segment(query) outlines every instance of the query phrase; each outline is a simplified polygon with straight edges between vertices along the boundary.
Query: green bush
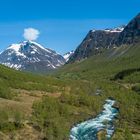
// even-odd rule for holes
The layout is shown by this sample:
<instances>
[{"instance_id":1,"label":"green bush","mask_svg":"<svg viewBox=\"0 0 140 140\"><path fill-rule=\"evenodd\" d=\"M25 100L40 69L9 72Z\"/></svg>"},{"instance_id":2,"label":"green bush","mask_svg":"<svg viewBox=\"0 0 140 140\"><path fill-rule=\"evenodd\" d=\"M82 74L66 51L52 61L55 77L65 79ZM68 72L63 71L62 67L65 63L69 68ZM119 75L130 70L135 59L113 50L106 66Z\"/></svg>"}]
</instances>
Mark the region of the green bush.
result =
<instances>
[{"instance_id":1,"label":"green bush","mask_svg":"<svg viewBox=\"0 0 140 140\"><path fill-rule=\"evenodd\" d=\"M0 96L1 98L12 99L13 97L13 95L8 87L1 84L0 87Z\"/></svg>"},{"instance_id":2,"label":"green bush","mask_svg":"<svg viewBox=\"0 0 140 140\"><path fill-rule=\"evenodd\" d=\"M23 115L20 114L22 113L15 111L13 111L11 112L7 110L0 110L0 131L13 131L22 127L22 121L21 120L23 119Z\"/></svg>"}]
</instances>

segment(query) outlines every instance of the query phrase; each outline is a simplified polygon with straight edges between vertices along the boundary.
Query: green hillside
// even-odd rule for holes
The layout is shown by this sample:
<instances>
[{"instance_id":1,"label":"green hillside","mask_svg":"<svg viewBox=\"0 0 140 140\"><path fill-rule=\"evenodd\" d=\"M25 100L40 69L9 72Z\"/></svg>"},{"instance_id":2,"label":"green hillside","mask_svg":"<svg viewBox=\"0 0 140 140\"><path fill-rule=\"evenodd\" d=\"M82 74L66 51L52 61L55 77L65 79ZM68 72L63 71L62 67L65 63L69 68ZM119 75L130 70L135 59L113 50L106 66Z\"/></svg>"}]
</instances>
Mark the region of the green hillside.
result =
<instances>
[{"instance_id":1,"label":"green hillside","mask_svg":"<svg viewBox=\"0 0 140 140\"><path fill-rule=\"evenodd\" d=\"M140 114L139 110L140 104L139 102L140 98L139 94L140 92L140 54L139 56L140 48L140 44L135 44L137 45L125 46L120 47L107 50L104 50L104 53L96 56L91 57L82 61L71 64L66 65L66 66L59 70L59 76L68 79L70 78L76 80L81 80L90 82L89 86L93 87L97 89L102 89L103 93L100 98L114 97L117 100L120 107L120 111L119 120L117 123L117 130L113 138L114 139L128 139L130 138L125 138L125 129L129 130L130 134L128 135L133 135L134 140L135 139L140 139L139 130L140 130L140 126L139 122ZM119 75L123 76L120 79Z\"/></svg>"},{"instance_id":2,"label":"green hillside","mask_svg":"<svg viewBox=\"0 0 140 140\"><path fill-rule=\"evenodd\" d=\"M37 140L41 139L52 140L64 140L68 139L70 130L73 125L86 119L96 116L101 110L105 100L109 97L113 98L118 102L115 106L119 107L120 111L116 124L116 132L112 139L115 140L131 140L132 138L136 140L140 139L140 119L140 111L139 113L140 105L140 78L139 73L140 63L140 44L133 46L125 46L118 48L114 48L110 50L104 50L104 53L73 64L67 64L55 73L50 75L35 75L28 73L19 72L0 65L0 114L2 114L0 117L0 139L22 139ZM98 90L100 90L100 94L96 94Z\"/></svg>"},{"instance_id":3,"label":"green hillside","mask_svg":"<svg viewBox=\"0 0 140 140\"><path fill-rule=\"evenodd\" d=\"M96 98L90 98L86 93L90 90L89 83L85 81L59 78L58 76L38 75L34 75L30 73L25 73L18 71L13 70L3 66L0 66L0 113L2 114L0 117L0 138L5 140L6 139L26 139L41 139L46 138L51 139L59 139L68 138L70 129L73 124L81 120L85 119L94 114L94 115L101 110L102 104L103 99L101 99L100 103L94 105ZM92 89L94 90L94 86Z\"/></svg>"},{"instance_id":4,"label":"green hillside","mask_svg":"<svg viewBox=\"0 0 140 140\"><path fill-rule=\"evenodd\" d=\"M1 65L0 68L0 119L0 139L15 139L16 137L11 138L13 134L14 133L19 134L18 130L24 131L22 130L26 128L28 133L30 134L28 129L25 127L27 124L26 122L30 123L33 122L29 120L31 120L32 112L33 111L32 106L35 100L36 101L41 100L42 97L46 95L51 96L59 94L63 91L66 86L66 82L65 84L62 80L52 77L48 76L34 75L30 73L25 73L11 69L8 68ZM24 139L24 132L21 137ZM30 136L29 139L32 139L32 136ZM17 135L18 140L20 136ZM33 129L32 124L30 127Z\"/></svg>"},{"instance_id":5,"label":"green hillside","mask_svg":"<svg viewBox=\"0 0 140 140\"><path fill-rule=\"evenodd\" d=\"M77 75L79 74L81 79L82 76L87 79L95 77L99 78L99 77L103 78L107 76L108 77L110 77L119 72L126 69L133 68L139 68L140 64L139 62L140 58L139 53L140 49L140 45L138 44L134 46L125 46L114 48L108 50L104 50L104 53L94 56L91 57L82 61L67 65L59 70L61 75L61 72L66 76L68 77L71 73ZM91 75L92 73L92 77Z\"/></svg>"}]
</instances>

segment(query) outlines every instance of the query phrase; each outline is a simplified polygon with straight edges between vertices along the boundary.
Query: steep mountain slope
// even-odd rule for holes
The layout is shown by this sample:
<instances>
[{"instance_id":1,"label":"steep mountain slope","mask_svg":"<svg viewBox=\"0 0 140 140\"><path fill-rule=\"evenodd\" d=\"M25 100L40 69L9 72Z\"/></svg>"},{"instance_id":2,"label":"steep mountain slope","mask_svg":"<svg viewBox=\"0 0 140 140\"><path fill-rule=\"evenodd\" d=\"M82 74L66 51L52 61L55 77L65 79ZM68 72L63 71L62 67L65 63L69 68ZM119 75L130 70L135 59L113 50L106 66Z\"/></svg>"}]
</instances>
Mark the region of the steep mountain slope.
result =
<instances>
[{"instance_id":1,"label":"steep mountain slope","mask_svg":"<svg viewBox=\"0 0 140 140\"><path fill-rule=\"evenodd\" d=\"M130 44L140 42L140 12L138 15L131 20L125 28L120 34L118 39L117 40L116 44L118 45L125 44Z\"/></svg>"},{"instance_id":2,"label":"steep mountain slope","mask_svg":"<svg viewBox=\"0 0 140 140\"><path fill-rule=\"evenodd\" d=\"M105 76L107 74L110 79L112 75L115 74L120 71L127 69L135 68L139 68L140 66L140 62L139 64L140 58L140 54L139 56L140 48L140 43L133 45L124 45L120 47L111 48L105 51L99 55L94 55L89 58L85 59L82 61L78 61L74 63L65 65L61 68L59 69L60 73L60 74L64 72L65 76L71 77L71 74L78 75L74 77L76 78L78 76L83 77L86 79L94 79Z\"/></svg>"},{"instance_id":3,"label":"steep mountain slope","mask_svg":"<svg viewBox=\"0 0 140 140\"><path fill-rule=\"evenodd\" d=\"M113 29L97 30L93 30L89 31L89 32L85 38L75 51L75 52L70 58L69 62L71 62L83 59L88 57L94 55L102 53L103 50L108 48L113 47L116 41L116 37L117 39L120 33L124 28L119 28L121 27Z\"/></svg>"},{"instance_id":4,"label":"steep mountain slope","mask_svg":"<svg viewBox=\"0 0 140 140\"><path fill-rule=\"evenodd\" d=\"M75 52L70 58L68 62L73 62L78 61L84 59L93 55L101 54L105 49L107 49L115 47L120 47L121 45L128 44L132 44L140 42L140 14L139 14L131 20L128 24L128 25L123 27L123 28L110 29L102 30L92 30L88 33L86 37L78 47L75 51Z\"/></svg>"},{"instance_id":5,"label":"steep mountain slope","mask_svg":"<svg viewBox=\"0 0 140 140\"><path fill-rule=\"evenodd\" d=\"M35 42L31 41L25 41L18 44L13 44L8 48L0 54L0 63L5 65L11 68L14 68L18 70L22 70L36 72L46 72L46 71L54 69L59 67L65 63L65 59L60 55L55 52L55 51L45 48L39 44Z\"/></svg>"}]
</instances>

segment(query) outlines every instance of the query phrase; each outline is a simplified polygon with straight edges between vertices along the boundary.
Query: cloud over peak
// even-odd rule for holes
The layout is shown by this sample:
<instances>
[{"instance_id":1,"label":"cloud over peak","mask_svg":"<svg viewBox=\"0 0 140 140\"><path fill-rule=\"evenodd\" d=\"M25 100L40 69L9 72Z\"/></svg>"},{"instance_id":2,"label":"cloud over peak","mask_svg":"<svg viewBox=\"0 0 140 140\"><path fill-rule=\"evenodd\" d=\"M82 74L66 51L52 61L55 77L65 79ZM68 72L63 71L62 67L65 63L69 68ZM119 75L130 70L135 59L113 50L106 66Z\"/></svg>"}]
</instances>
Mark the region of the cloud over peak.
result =
<instances>
[{"instance_id":1,"label":"cloud over peak","mask_svg":"<svg viewBox=\"0 0 140 140\"><path fill-rule=\"evenodd\" d=\"M38 30L34 28L25 28L24 31L23 37L27 40L36 40L39 36L40 33L39 30Z\"/></svg>"}]
</instances>

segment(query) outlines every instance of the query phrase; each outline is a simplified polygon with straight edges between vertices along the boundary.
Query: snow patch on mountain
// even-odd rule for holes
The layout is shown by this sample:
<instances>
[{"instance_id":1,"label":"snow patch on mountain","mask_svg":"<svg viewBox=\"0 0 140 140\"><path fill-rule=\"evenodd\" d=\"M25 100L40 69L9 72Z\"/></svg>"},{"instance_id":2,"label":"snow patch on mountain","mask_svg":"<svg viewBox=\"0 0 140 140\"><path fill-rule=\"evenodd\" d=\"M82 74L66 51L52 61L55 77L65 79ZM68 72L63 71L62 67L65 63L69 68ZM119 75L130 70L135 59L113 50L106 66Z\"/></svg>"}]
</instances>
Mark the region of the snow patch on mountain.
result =
<instances>
[{"instance_id":1,"label":"snow patch on mountain","mask_svg":"<svg viewBox=\"0 0 140 140\"><path fill-rule=\"evenodd\" d=\"M63 55L63 56L66 61L66 63L69 59L74 53L74 51L71 51L67 53Z\"/></svg>"},{"instance_id":2,"label":"snow patch on mountain","mask_svg":"<svg viewBox=\"0 0 140 140\"><path fill-rule=\"evenodd\" d=\"M106 29L103 31L109 32L113 32L111 33L116 32L122 32L124 29L124 27L116 27L118 28L110 29Z\"/></svg>"},{"instance_id":3,"label":"snow patch on mountain","mask_svg":"<svg viewBox=\"0 0 140 140\"><path fill-rule=\"evenodd\" d=\"M118 32L118 33L123 31L125 27L125 25L122 25L122 26L114 28L108 28L100 31L111 32L109 33L114 33ZM92 30L92 32L95 32L99 30L97 30Z\"/></svg>"}]
</instances>

